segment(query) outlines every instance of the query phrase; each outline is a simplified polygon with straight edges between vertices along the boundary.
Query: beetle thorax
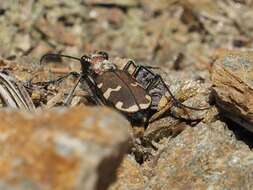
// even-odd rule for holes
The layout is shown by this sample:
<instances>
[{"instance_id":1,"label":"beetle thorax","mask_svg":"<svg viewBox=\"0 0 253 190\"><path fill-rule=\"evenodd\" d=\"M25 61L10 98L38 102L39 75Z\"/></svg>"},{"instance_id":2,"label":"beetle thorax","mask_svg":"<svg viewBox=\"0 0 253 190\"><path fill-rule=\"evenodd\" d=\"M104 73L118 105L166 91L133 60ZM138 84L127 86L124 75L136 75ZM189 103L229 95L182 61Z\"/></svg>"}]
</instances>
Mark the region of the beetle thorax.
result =
<instances>
[{"instance_id":1,"label":"beetle thorax","mask_svg":"<svg viewBox=\"0 0 253 190\"><path fill-rule=\"evenodd\" d=\"M92 62L92 68L96 74L101 74L107 71L114 70L116 69L116 65L109 61L110 60L102 59L93 59Z\"/></svg>"}]
</instances>

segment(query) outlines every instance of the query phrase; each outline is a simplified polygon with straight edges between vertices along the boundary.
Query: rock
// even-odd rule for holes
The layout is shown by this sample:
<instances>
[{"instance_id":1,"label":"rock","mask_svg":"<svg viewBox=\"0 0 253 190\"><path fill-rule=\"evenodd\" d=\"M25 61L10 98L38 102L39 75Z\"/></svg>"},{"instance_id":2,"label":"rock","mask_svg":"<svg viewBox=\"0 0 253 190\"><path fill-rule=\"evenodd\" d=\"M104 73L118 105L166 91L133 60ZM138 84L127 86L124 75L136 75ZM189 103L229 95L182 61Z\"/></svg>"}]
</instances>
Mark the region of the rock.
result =
<instances>
[{"instance_id":1,"label":"rock","mask_svg":"<svg viewBox=\"0 0 253 190\"><path fill-rule=\"evenodd\" d=\"M125 190L123 189L139 190L144 189L145 182L145 178L142 173L141 167L135 160L132 156L128 155L123 159L123 161L117 171L117 181L113 184L110 186L109 190Z\"/></svg>"},{"instance_id":2,"label":"rock","mask_svg":"<svg viewBox=\"0 0 253 190\"><path fill-rule=\"evenodd\" d=\"M53 24L48 21L44 19L41 19L37 21L35 26L38 31L49 38L53 39L52 40L52 41L56 41L65 45L74 46L81 42L77 41L79 40L74 34L68 31L61 25L57 23L55 23Z\"/></svg>"},{"instance_id":3,"label":"rock","mask_svg":"<svg viewBox=\"0 0 253 190\"><path fill-rule=\"evenodd\" d=\"M202 120L210 109L211 108L208 102L209 102L209 95L210 93L209 84L202 84L198 82L200 81L184 80L186 81L180 80L173 84L168 82L167 78L164 78L168 85L170 92L171 90L171 94L168 91L165 94L160 100L158 104L158 112L153 115L150 119L150 121L153 121L160 117L166 113L170 113L177 118L179 118L187 120ZM174 103L171 95L172 94L176 99L186 106L193 108L193 109L178 106Z\"/></svg>"},{"instance_id":4,"label":"rock","mask_svg":"<svg viewBox=\"0 0 253 190\"><path fill-rule=\"evenodd\" d=\"M172 117L166 117L155 121L150 124L149 125L145 131L143 137L144 140L148 142L157 141L165 137L174 136L180 133L186 126L184 122L179 122L181 121Z\"/></svg>"},{"instance_id":5,"label":"rock","mask_svg":"<svg viewBox=\"0 0 253 190\"><path fill-rule=\"evenodd\" d=\"M184 103L182 104L195 108L203 109L201 110L197 110L184 108L172 107L171 112L173 115L179 118L183 118L189 120L200 120L204 118L210 107L209 102L208 104L210 91L208 84L204 84L199 82L200 81L194 81L188 80L190 81L185 81L180 85L179 86L175 85L175 88L178 88L176 92L175 91L175 96Z\"/></svg>"},{"instance_id":6,"label":"rock","mask_svg":"<svg viewBox=\"0 0 253 190\"><path fill-rule=\"evenodd\" d=\"M247 145L237 140L231 131L227 129L226 125L219 121L217 121L209 125L201 123L193 128L187 127L181 134L167 142L162 149L159 149L157 155L151 160L142 165L144 174L149 177L145 185L145 189L195 189L253 189L253 183L252 179L253 169L253 153Z\"/></svg>"},{"instance_id":7,"label":"rock","mask_svg":"<svg viewBox=\"0 0 253 190\"><path fill-rule=\"evenodd\" d=\"M212 69L212 77L211 77L217 106L219 107L224 115L235 122L253 132L253 52L240 52L230 51L222 54L215 62Z\"/></svg>"},{"instance_id":8,"label":"rock","mask_svg":"<svg viewBox=\"0 0 253 190\"><path fill-rule=\"evenodd\" d=\"M22 190L29 189L33 190L44 189L53 190L72 189L80 190L87 189L105 189L115 178L115 171L122 159L123 155L127 148L129 136L128 129L129 125L128 121L118 114L113 112L107 108L76 107L68 111L64 108L60 108L46 112L39 112L34 114L8 110L0 112L1 125L0 126L0 145L1 149L0 170L1 179L0 182L0 189L13 190L17 189Z\"/></svg>"},{"instance_id":9,"label":"rock","mask_svg":"<svg viewBox=\"0 0 253 190\"><path fill-rule=\"evenodd\" d=\"M138 5L138 1L132 0L110 0L106 1L100 0L85 0L85 4L86 3L89 5L94 5L98 4L107 5L125 6L127 7L132 6L136 6Z\"/></svg>"}]
</instances>

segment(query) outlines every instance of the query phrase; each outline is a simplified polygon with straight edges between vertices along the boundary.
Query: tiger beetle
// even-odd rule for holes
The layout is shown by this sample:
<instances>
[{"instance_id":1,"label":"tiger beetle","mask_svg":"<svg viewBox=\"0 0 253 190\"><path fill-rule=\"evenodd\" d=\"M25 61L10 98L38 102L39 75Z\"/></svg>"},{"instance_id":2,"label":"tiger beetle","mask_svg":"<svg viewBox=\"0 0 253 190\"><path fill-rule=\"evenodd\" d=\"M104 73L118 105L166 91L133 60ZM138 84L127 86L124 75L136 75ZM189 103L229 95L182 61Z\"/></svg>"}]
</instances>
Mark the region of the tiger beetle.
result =
<instances>
[{"instance_id":1,"label":"tiger beetle","mask_svg":"<svg viewBox=\"0 0 253 190\"><path fill-rule=\"evenodd\" d=\"M64 57L76 60L81 63L81 73L72 72L56 80L59 81L71 75L78 75L78 79L75 85L64 102L68 106L76 88L80 82L85 82L88 86L90 92L89 95L96 104L101 105L106 105L114 108L125 115L132 124L148 123L148 118L157 111L159 101L164 94L168 92L177 106L197 110L202 110L207 108L196 108L187 106L181 103L172 93L160 75L156 74L151 70L154 67L140 65L136 65L133 60L129 60L126 64L123 69L118 69L116 65L109 60L109 55L105 52L101 51L90 55L84 55L80 58L78 58L67 55L48 53L41 57L40 64L45 59L51 58L54 59L59 59ZM129 71L130 67L134 67L133 73Z\"/></svg>"}]
</instances>

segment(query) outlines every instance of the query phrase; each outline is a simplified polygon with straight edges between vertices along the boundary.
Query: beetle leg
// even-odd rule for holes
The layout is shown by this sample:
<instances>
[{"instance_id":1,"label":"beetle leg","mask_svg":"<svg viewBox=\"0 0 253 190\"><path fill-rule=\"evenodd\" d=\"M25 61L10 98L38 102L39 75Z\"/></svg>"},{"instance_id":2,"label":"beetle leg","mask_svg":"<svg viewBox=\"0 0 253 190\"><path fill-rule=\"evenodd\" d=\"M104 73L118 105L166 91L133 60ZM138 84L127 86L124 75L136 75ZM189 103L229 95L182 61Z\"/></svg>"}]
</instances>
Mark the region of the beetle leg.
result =
<instances>
[{"instance_id":1,"label":"beetle leg","mask_svg":"<svg viewBox=\"0 0 253 190\"><path fill-rule=\"evenodd\" d=\"M98 105L106 105L106 101L105 99L98 88L96 83L95 82L89 75L85 73L83 76L83 78L88 87L88 89L87 90L92 100Z\"/></svg>"},{"instance_id":2,"label":"beetle leg","mask_svg":"<svg viewBox=\"0 0 253 190\"><path fill-rule=\"evenodd\" d=\"M106 101L101 93L97 87L98 86L94 86L94 91L91 97L92 97L92 98L96 103L98 105L106 105Z\"/></svg>"},{"instance_id":3,"label":"beetle leg","mask_svg":"<svg viewBox=\"0 0 253 190\"><path fill-rule=\"evenodd\" d=\"M138 65L135 70L133 74L134 77L138 76L139 72L142 70L143 70L147 72L154 77L155 77L156 74L148 68L147 67L142 65Z\"/></svg>"},{"instance_id":4,"label":"beetle leg","mask_svg":"<svg viewBox=\"0 0 253 190\"><path fill-rule=\"evenodd\" d=\"M159 80L163 80L162 79L160 75L155 75L154 78L153 77L149 83L146 88L147 90L148 91L153 88L153 86L159 82ZM162 84L167 85L165 83Z\"/></svg>"},{"instance_id":5,"label":"beetle leg","mask_svg":"<svg viewBox=\"0 0 253 190\"><path fill-rule=\"evenodd\" d=\"M145 69L149 71L149 72L153 72L147 69L159 69L161 68L147 65L142 65L136 64L133 60L129 60L126 65L125 65L123 69L124 71L128 71L128 70L132 64L136 69L134 70L139 70L134 72L137 72L141 69Z\"/></svg>"},{"instance_id":6,"label":"beetle leg","mask_svg":"<svg viewBox=\"0 0 253 190\"><path fill-rule=\"evenodd\" d=\"M92 98L92 99L96 104L97 105L105 105L100 99L98 96L94 95L90 97Z\"/></svg>"},{"instance_id":7,"label":"beetle leg","mask_svg":"<svg viewBox=\"0 0 253 190\"><path fill-rule=\"evenodd\" d=\"M133 60L129 60L125 66L124 65L123 71L127 72L127 74L128 72L132 77L137 68L137 66ZM132 72L130 71L129 70L132 65L134 69L133 73L129 73Z\"/></svg>"},{"instance_id":8,"label":"beetle leg","mask_svg":"<svg viewBox=\"0 0 253 190\"><path fill-rule=\"evenodd\" d=\"M79 83L80 83L83 76L79 76L79 77L75 85L71 90L71 91L68 95L65 101L64 100L64 105L67 106L69 105L73 97L73 95ZM90 89L89 88L90 92L89 90L88 92L90 96L93 100L94 101L95 101L97 105L104 105L104 104L97 95L98 94L100 93L96 91L98 90L95 88L94 87L95 92L94 92ZM86 81L87 83L87 78Z\"/></svg>"},{"instance_id":9,"label":"beetle leg","mask_svg":"<svg viewBox=\"0 0 253 190\"><path fill-rule=\"evenodd\" d=\"M158 83L158 80L160 80L166 89L168 93L169 93L171 97L174 102L174 104L178 107L183 108L187 108L192 110L201 111L206 110L212 108L210 107L199 108L188 106L184 104L176 98L170 90L168 86L166 85L164 81L160 75L155 75L157 76L153 79L155 80L152 80L151 84L151 88L157 81Z\"/></svg>"},{"instance_id":10,"label":"beetle leg","mask_svg":"<svg viewBox=\"0 0 253 190\"><path fill-rule=\"evenodd\" d=\"M125 66L124 65L123 71L128 71L128 70L132 64L136 69L137 66L133 60L129 60Z\"/></svg>"},{"instance_id":11,"label":"beetle leg","mask_svg":"<svg viewBox=\"0 0 253 190\"><path fill-rule=\"evenodd\" d=\"M145 68L139 65L137 66L136 67L133 73L132 74L133 77L136 77L139 72L142 68Z\"/></svg>"},{"instance_id":12,"label":"beetle leg","mask_svg":"<svg viewBox=\"0 0 253 190\"><path fill-rule=\"evenodd\" d=\"M141 70L145 70L146 71L153 76L157 75L152 71L150 70L153 69L159 69L159 67L148 66L142 65L135 65L136 68L132 75L135 77L136 77Z\"/></svg>"},{"instance_id":13,"label":"beetle leg","mask_svg":"<svg viewBox=\"0 0 253 190\"><path fill-rule=\"evenodd\" d=\"M156 67L147 65L148 66L140 65L147 68L148 69L160 69L160 67Z\"/></svg>"},{"instance_id":14,"label":"beetle leg","mask_svg":"<svg viewBox=\"0 0 253 190\"><path fill-rule=\"evenodd\" d=\"M69 105L73 97L73 95L77 87L80 82L81 78L81 77L80 75L75 85L71 90L71 91L68 95L66 99L64 101L64 105L67 106Z\"/></svg>"},{"instance_id":15,"label":"beetle leg","mask_svg":"<svg viewBox=\"0 0 253 190\"><path fill-rule=\"evenodd\" d=\"M130 75L135 76L136 76L138 72L142 69L146 70L147 71L153 75L156 75L149 69L159 69L159 67L148 66L136 64L133 60L129 60L125 66L124 65L123 71L124 71L128 72L130 67L133 66L135 68L132 74Z\"/></svg>"},{"instance_id":16,"label":"beetle leg","mask_svg":"<svg viewBox=\"0 0 253 190\"><path fill-rule=\"evenodd\" d=\"M55 83L59 83L63 81L65 79L72 75L72 76L76 76L80 77L80 73L76 72L71 72L58 78L54 80L53 80L47 82Z\"/></svg>"},{"instance_id":17,"label":"beetle leg","mask_svg":"<svg viewBox=\"0 0 253 190\"><path fill-rule=\"evenodd\" d=\"M54 83L58 83L58 84L60 83L65 79L72 75L73 76L80 76L80 73L76 72L71 72L67 74L59 77L56 79L42 82L38 82L34 83L30 82L34 79L33 78L29 79L26 83L32 85L30 84L34 85L38 85L47 86Z\"/></svg>"},{"instance_id":18,"label":"beetle leg","mask_svg":"<svg viewBox=\"0 0 253 190\"><path fill-rule=\"evenodd\" d=\"M164 115L167 111L168 110L173 106L173 102L170 101L170 102L165 105L165 107L164 107L160 110L159 110L150 117L148 122L150 123L154 121Z\"/></svg>"}]
</instances>

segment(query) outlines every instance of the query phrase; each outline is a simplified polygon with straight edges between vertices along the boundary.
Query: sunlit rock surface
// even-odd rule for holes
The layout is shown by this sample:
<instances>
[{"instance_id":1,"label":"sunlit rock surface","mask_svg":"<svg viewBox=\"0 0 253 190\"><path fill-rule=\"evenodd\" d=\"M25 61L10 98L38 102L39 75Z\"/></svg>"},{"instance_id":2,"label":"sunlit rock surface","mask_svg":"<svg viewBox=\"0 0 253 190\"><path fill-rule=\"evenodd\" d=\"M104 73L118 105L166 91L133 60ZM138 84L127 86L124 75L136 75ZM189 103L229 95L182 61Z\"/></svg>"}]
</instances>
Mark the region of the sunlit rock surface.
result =
<instances>
[{"instance_id":1,"label":"sunlit rock surface","mask_svg":"<svg viewBox=\"0 0 253 190\"><path fill-rule=\"evenodd\" d=\"M212 69L212 80L215 98L218 106L221 110L224 115L235 122L253 132L253 52L229 52L229 51L222 54L219 59L216 60Z\"/></svg>"},{"instance_id":2,"label":"sunlit rock surface","mask_svg":"<svg viewBox=\"0 0 253 190\"><path fill-rule=\"evenodd\" d=\"M46 112L41 112L34 114L8 110L0 112L0 147L1 151L0 166L0 189L11 190L40 190L53 190L74 189L78 190L89 189L104 189L114 180L115 170L119 164L127 147L129 136L128 130L129 124L122 116L106 108L93 108L79 107L68 110L61 108Z\"/></svg>"}]
</instances>

